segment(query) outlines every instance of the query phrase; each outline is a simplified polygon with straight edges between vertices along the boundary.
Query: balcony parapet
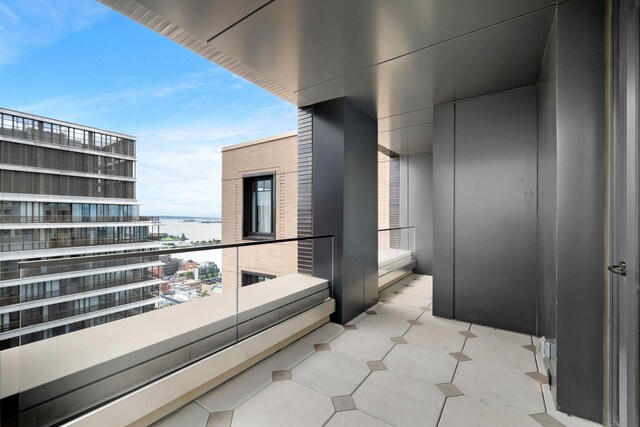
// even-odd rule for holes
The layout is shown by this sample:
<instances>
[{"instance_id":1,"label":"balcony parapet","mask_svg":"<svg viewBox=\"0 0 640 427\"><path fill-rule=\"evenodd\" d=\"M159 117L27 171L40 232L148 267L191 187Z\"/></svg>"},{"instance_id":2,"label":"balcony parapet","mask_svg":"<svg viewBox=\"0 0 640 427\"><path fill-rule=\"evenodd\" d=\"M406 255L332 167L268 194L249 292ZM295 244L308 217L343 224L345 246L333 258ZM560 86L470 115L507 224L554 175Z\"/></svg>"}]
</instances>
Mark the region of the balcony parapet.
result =
<instances>
[{"instance_id":1,"label":"balcony parapet","mask_svg":"<svg viewBox=\"0 0 640 427\"><path fill-rule=\"evenodd\" d=\"M28 420L46 412L51 418L48 422L91 406L138 387L150 379L177 370L202 357L220 350L327 301L329 297L329 284L327 280L298 274L292 274L271 280L268 286L251 286L155 311L2 351L0 355L0 366L3 376L0 398L4 399L19 393L22 408L34 408L21 415L21 419Z\"/></svg>"}]
</instances>

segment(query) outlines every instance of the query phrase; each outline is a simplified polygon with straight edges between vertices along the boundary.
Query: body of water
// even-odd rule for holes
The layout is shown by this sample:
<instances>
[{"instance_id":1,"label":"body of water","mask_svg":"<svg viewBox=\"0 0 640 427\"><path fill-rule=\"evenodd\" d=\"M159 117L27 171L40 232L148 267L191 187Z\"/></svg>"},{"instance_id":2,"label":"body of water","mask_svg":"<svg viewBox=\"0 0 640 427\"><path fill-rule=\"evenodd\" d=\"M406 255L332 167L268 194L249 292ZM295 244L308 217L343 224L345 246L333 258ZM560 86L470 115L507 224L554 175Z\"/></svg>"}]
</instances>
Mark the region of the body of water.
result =
<instances>
[{"instance_id":1,"label":"body of water","mask_svg":"<svg viewBox=\"0 0 640 427\"><path fill-rule=\"evenodd\" d=\"M188 222L178 219L161 219L160 233L167 233L171 235L181 236L183 232L188 240L183 243L189 243L197 241L216 239L221 240L221 223L210 223ZM186 260L190 259L196 262L214 261L221 269L222 250L212 250L210 251L205 251L177 254L176 257Z\"/></svg>"}]
</instances>

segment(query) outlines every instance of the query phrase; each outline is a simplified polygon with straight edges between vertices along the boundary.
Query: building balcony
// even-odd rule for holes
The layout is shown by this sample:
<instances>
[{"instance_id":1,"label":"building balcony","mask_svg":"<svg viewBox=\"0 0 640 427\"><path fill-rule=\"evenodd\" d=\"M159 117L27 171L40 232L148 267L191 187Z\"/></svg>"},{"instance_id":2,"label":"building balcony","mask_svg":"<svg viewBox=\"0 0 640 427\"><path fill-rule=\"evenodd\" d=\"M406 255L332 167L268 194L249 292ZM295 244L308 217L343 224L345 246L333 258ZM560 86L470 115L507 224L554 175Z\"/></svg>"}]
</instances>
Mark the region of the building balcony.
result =
<instances>
[{"instance_id":1,"label":"building balcony","mask_svg":"<svg viewBox=\"0 0 640 427\"><path fill-rule=\"evenodd\" d=\"M44 425L64 421L72 425L166 425L185 426L230 425L303 425L307 426L372 425L533 425L558 421L565 425L589 426L589 422L555 411L542 356L536 352L537 337L432 316L432 277L411 274L416 262L411 245L412 226L396 232L408 236L402 239L379 238L379 284L395 272L400 276L380 289L379 302L343 326L328 321L335 308L332 273L324 279L293 271L260 284L231 288L222 293L19 346L0 351L1 397L5 406L13 402L15 414L2 420L9 425ZM132 309L159 302L156 294L144 294L116 306L103 303L98 312L91 307L63 314L49 314L45 322L20 321L21 330L2 331L22 335L98 316L108 311ZM131 257L111 260L77 259L24 263L21 276L25 283L55 275L103 271L113 263L128 263ZM297 254L297 244L305 238L185 249L178 252L225 250L240 266L243 258L255 258L256 247L285 249ZM319 237L313 247L316 256L326 252L331 267L314 271L333 271L331 237ZM23 311L40 302L24 298L21 303ZM236 271L231 281L240 282Z\"/></svg>"},{"instance_id":2,"label":"building balcony","mask_svg":"<svg viewBox=\"0 0 640 427\"><path fill-rule=\"evenodd\" d=\"M36 283L44 281L59 280L85 276L89 273L72 265L52 265L42 269L38 274L21 276L19 270L3 272L0 273L0 288L6 288ZM98 274L129 270L138 268L155 267L161 265L157 256L143 256L145 255L128 258L96 261L90 267L93 274ZM123 248L123 250L145 250L157 248L157 245L133 245ZM102 251L97 250L93 253L105 253L104 247ZM41 257L52 256L51 251ZM78 253L92 253L88 251Z\"/></svg>"},{"instance_id":3,"label":"building balcony","mask_svg":"<svg viewBox=\"0 0 640 427\"><path fill-rule=\"evenodd\" d=\"M76 224L97 223L107 223L111 225L111 223L123 223L129 225L129 223L151 223L155 225L160 223L159 216L144 216L140 215L132 216L115 216L107 215L99 217L93 216L51 215L40 217L34 217L26 218L25 215L2 215L0 218L0 225L7 224L11 224L11 229L21 226L31 228L35 225L60 224Z\"/></svg>"},{"instance_id":4,"label":"building balcony","mask_svg":"<svg viewBox=\"0 0 640 427\"><path fill-rule=\"evenodd\" d=\"M122 291L129 291L151 286L157 285L163 282L155 277L147 275L123 279L105 280L88 285L63 285L62 289L58 289L51 291L35 292L27 294L23 289L23 295L10 297L19 300L13 304L6 304L0 305L0 313L36 308L99 296L102 296ZM121 304L126 302L130 298L125 298L114 301L106 301L104 307L111 306L108 304ZM94 311L104 304L101 303L82 308L77 310L87 310ZM59 311L48 317L52 318L59 317L63 311ZM25 317L22 319L23 324L28 321ZM7 298L0 300L6 302ZM69 312L75 312L75 310L69 310Z\"/></svg>"},{"instance_id":5,"label":"building balcony","mask_svg":"<svg viewBox=\"0 0 640 427\"><path fill-rule=\"evenodd\" d=\"M135 138L131 136L102 130L52 119L46 119L42 117L0 108L0 136L13 139L22 143L27 142L46 147L57 147L67 150L88 152L102 155L106 154L135 159Z\"/></svg>"},{"instance_id":6,"label":"building balcony","mask_svg":"<svg viewBox=\"0 0 640 427\"><path fill-rule=\"evenodd\" d=\"M108 244L98 244L71 246L64 246L27 250L5 251L0 251L0 261L12 261L38 258L57 257L106 253L125 251L140 251L156 249L160 247L159 242L147 239L136 242L117 242L113 241ZM0 276L1 280L19 278L18 271L11 271L9 272L0 272Z\"/></svg>"},{"instance_id":7,"label":"building balcony","mask_svg":"<svg viewBox=\"0 0 640 427\"><path fill-rule=\"evenodd\" d=\"M541 425L594 427L598 424L567 415L555 409L543 361L536 349L539 342L537 337L436 317L432 313L432 280L430 276L411 275L380 293L380 301L361 316L343 326L333 323L327 323L221 385L195 398L159 421L154 426L331 426L534 426Z\"/></svg>"},{"instance_id":8,"label":"building balcony","mask_svg":"<svg viewBox=\"0 0 640 427\"><path fill-rule=\"evenodd\" d=\"M90 284L80 285L73 282L64 285L55 290L43 291L37 291L30 293L23 292L24 295L12 295L0 298L0 313L12 310L8 308L3 310L2 307L8 307L13 305L22 304L21 308L26 307L27 303L31 303L33 307L53 304L59 302L63 302L95 296L117 291L134 289L161 282L155 277L147 275L97 281ZM21 284L13 285L14 289L18 290ZM154 263L151 265L156 265L160 263ZM45 282L40 279L40 283Z\"/></svg>"},{"instance_id":9,"label":"building balcony","mask_svg":"<svg viewBox=\"0 0 640 427\"><path fill-rule=\"evenodd\" d=\"M103 302L79 308L63 310L52 310L47 314L34 315L6 324L2 324L0 339L5 339L51 328L51 322L55 322L55 327L76 322L81 318L86 320L88 313L98 316L105 314L107 310L111 313L115 311L123 311L131 308L134 303L154 304L158 302L158 292L146 292L121 299ZM99 293L95 292L86 294L79 297L90 298L96 296L107 295L111 292L117 292L125 290L136 289L131 287L121 288L115 287L107 292ZM14 310L31 310L35 308L40 308L46 305L30 304L24 304ZM73 300L57 297L45 302L49 304L58 304ZM157 287L159 281L149 281L136 284L140 287ZM0 313L10 313L12 307L1 309ZM19 334L4 334L13 330L22 329ZM136 308L141 305L135 304Z\"/></svg>"}]
</instances>

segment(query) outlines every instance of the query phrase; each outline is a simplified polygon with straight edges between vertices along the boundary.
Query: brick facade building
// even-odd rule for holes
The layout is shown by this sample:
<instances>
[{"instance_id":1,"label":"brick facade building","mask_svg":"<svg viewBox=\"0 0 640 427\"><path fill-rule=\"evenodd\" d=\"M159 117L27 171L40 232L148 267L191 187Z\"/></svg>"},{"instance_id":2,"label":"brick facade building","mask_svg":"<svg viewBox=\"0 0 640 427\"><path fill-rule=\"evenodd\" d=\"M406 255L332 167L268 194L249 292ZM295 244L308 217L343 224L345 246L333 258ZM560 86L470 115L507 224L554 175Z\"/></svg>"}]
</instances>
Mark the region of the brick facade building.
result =
<instances>
[{"instance_id":1,"label":"brick facade building","mask_svg":"<svg viewBox=\"0 0 640 427\"><path fill-rule=\"evenodd\" d=\"M222 243L228 243L261 239L279 239L297 236L297 208L298 204L297 159L297 136L295 132L285 134L226 147L222 148ZM235 288L236 283L247 285L282 275L297 272L297 243L288 243L244 248L240 249L239 271L236 271L236 249L224 250L222 263L223 287L224 291ZM271 214L266 213L271 223L265 227L260 223L254 234L251 229L252 221L251 187L257 182L267 182L270 201Z\"/></svg>"}]
</instances>

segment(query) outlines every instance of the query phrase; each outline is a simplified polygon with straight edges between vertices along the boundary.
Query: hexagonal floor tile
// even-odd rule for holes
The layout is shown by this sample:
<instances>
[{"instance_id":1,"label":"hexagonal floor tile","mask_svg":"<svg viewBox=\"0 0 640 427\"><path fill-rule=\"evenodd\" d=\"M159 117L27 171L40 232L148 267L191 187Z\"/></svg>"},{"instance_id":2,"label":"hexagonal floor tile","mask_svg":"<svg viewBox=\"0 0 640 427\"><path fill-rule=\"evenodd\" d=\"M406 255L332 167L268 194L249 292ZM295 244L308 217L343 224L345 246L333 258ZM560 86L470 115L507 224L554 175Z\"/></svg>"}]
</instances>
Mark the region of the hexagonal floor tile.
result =
<instances>
[{"instance_id":1,"label":"hexagonal floor tile","mask_svg":"<svg viewBox=\"0 0 640 427\"><path fill-rule=\"evenodd\" d=\"M466 396L458 396L460 397L449 398L446 403L438 427L492 427L499 426L522 427L541 427L532 418L527 415L509 409L502 406L488 403Z\"/></svg>"},{"instance_id":2,"label":"hexagonal floor tile","mask_svg":"<svg viewBox=\"0 0 640 427\"><path fill-rule=\"evenodd\" d=\"M426 296L411 295L404 293L400 293L389 301L395 304L400 304L419 308L420 307L426 307L431 304L431 298Z\"/></svg>"},{"instance_id":3,"label":"hexagonal floor tile","mask_svg":"<svg viewBox=\"0 0 640 427\"><path fill-rule=\"evenodd\" d=\"M347 354L354 358L365 362L372 360L381 360L395 344L387 337L356 330L344 334L332 341L331 346L332 350Z\"/></svg>"},{"instance_id":4,"label":"hexagonal floor tile","mask_svg":"<svg viewBox=\"0 0 640 427\"><path fill-rule=\"evenodd\" d=\"M426 297L432 297L432 284L425 280L416 280L401 290L401 293L411 295Z\"/></svg>"},{"instance_id":5,"label":"hexagonal floor tile","mask_svg":"<svg viewBox=\"0 0 640 427\"><path fill-rule=\"evenodd\" d=\"M401 336L409 329L410 325L404 320L392 317L381 315L376 316L368 316L356 324L358 330L365 332L373 333L390 337Z\"/></svg>"},{"instance_id":6,"label":"hexagonal floor tile","mask_svg":"<svg viewBox=\"0 0 640 427\"><path fill-rule=\"evenodd\" d=\"M314 345L307 341L302 340L298 340L269 357L260 362L261 365L273 371L280 370L287 370L291 369L315 352Z\"/></svg>"},{"instance_id":7,"label":"hexagonal floor tile","mask_svg":"<svg viewBox=\"0 0 640 427\"><path fill-rule=\"evenodd\" d=\"M386 366L391 370L413 378L433 384L450 382L457 364L456 360L446 353L427 350L410 344L395 346L383 360Z\"/></svg>"},{"instance_id":8,"label":"hexagonal floor tile","mask_svg":"<svg viewBox=\"0 0 640 427\"><path fill-rule=\"evenodd\" d=\"M234 411L233 422L234 427L249 426L247 427L261 426L265 427L274 426L278 427L287 426L321 426L334 414L334 408L331 399L292 381L285 381L273 383L243 404Z\"/></svg>"},{"instance_id":9,"label":"hexagonal floor tile","mask_svg":"<svg viewBox=\"0 0 640 427\"><path fill-rule=\"evenodd\" d=\"M459 352L461 351L465 341L464 337L450 328L429 324L425 324L421 326L412 326L410 330L405 334L404 338L411 344L431 350L438 350L446 353Z\"/></svg>"},{"instance_id":10,"label":"hexagonal floor tile","mask_svg":"<svg viewBox=\"0 0 640 427\"><path fill-rule=\"evenodd\" d=\"M336 413L326 425L326 427L389 427L389 424L386 423L360 411L355 410L353 411L340 412Z\"/></svg>"},{"instance_id":11,"label":"hexagonal floor tile","mask_svg":"<svg viewBox=\"0 0 640 427\"><path fill-rule=\"evenodd\" d=\"M345 330L342 326L335 323L330 322L325 324L301 338L303 340L309 342L313 344L328 343L335 338L344 332Z\"/></svg>"},{"instance_id":12,"label":"hexagonal floor tile","mask_svg":"<svg viewBox=\"0 0 640 427\"><path fill-rule=\"evenodd\" d=\"M272 382L272 372L258 364L250 368L196 399L197 402L211 412L228 410L232 410L267 386Z\"/></svg>"},{"instance_id":13,"label":"hexagonal floor tile","mask_svg":"<svg viewBox=\"0 0 640 427\"><path fill-rule=\"evenodd\" d=\"M418 320L425 325L432 325L450 329L454 331L465 331L469 329L470 325L469 323L459 321L451 319L447 319L439 317L434 316L432 311L425 311Z\"/></svg>"},{"instance_id":14,"label":"hexagonal floor tile","mask_svg":"<svg viewBox=\"0 0 640 427\"><path fill-rule=\"evenodd\" d=\"M353 395L354 400L358 409L372 416L397 427L422 425L435 426L445 399L441 392L434 386L394 372L386 370L373 372L358 389Z\"/></svg>"},{"instance_id":15,"label":"hexagonal floor tile","mask_svg":"<svg viewBox=\"0 0 640 427\"><path fill-rule=\"evenodd\" d=\"M466 395L490 403L505 406L521 412L526 415L545 412L545 408L540 385L524 374L506 368L473 360L459 364L453 383Z\"/></svg>"},{"instance_id":16,"label":"hexagonal floor tile","mask_svg":"<svg viewBox=\"0 0 640 427\"><path fill-rule=\"evenodd\" d=\"M479 337L467 340L464 349L465 354L474 360L497 365L512 369L522 373L526 372L537 371L537 367L534 353L518 344L512 342L499 339L484 337Z\"/></svg>"},{"instance_id":17,"label":"hexagonal floor tile","mask_svg":"<svg viewBox=\"0 0 640 427\"><path fill-rule=\"evenodd\" d=\"M480 325L473 324L470 330L479 337L485 337L492 338L509 342L520 345L528 345L532 344L531 336L524 334L503 330Z\"/></svg>"},{"instance_id":18,"label":"hexagonal floor tile","mask_svg":"<svg viewBox=\"0 0 640 427\"><path fill-rule=\"evenodd\" d=\"M292 370L292 379L315 390L324 394L329 397L351 394L366 377L370 372L370 370L365 362L357 360L346 354L334 351L328 352L318 352L308 358Z\"/></svg>"},{"instance_id":19,"label":"hexagonal floor tile","mask_svg":"<svg viewBox=\"0 0 640 427\"><path fill-rule=\"evenodd\" d=\"M152 425L156 427L179 427L183 426L204 427L206 426L209 418L209 412L196 403L191 402L170 414Z\"/></svg>"},{"instance_id":20,"label":"hexagonal floor tile","mask_svg":"<svg viewBox=\"0 0 640 427\"><path fill-rule=\"evenodd\" d=\"M391 302L387 302L381 307L377 309L378 314L387 316L394 317L405 320L416 320L423 314L423 310L418 308L405 305L401 304L395 304Z\"/></svg>"}]
</instances>

